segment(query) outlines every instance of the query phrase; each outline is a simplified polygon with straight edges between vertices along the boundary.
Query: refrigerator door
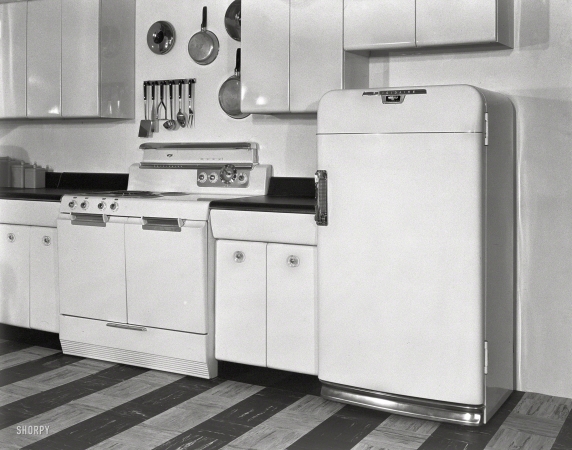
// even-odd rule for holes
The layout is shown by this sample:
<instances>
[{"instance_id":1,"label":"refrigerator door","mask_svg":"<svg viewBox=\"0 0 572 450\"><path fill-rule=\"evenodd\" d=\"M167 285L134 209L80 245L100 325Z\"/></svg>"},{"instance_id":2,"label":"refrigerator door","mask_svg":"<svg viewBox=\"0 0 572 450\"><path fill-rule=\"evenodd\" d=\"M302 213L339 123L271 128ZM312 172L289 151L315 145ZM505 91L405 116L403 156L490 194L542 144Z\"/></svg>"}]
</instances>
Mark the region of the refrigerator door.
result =
<instances>
[{"instance_id":1,"label":"refrigerator door","mask_svg":"<svg viewBox=\"0 0 572 450\"><path fill-rule=\"evenodd\" d=\"M395 134L318 134L318 167L328 173L328 225L318 227L319 377L323 381L393 394L471 405L482 405L484 401L484 189L485 152L482 133L399 133Z\"/></svg>"}]
</instances>

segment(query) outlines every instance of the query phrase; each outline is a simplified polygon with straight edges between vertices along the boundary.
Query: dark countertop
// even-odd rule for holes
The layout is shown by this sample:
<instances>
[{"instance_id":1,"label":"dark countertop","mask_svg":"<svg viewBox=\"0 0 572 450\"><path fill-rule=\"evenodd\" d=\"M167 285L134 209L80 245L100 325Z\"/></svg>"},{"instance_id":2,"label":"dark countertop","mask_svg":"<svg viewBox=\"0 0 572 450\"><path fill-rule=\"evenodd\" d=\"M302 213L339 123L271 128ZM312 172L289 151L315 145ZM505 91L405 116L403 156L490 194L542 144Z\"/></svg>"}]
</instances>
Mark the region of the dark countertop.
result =
<instances>
[{"instance_id":1,"label":"dark countertop","mask_svg":"<svg viewBox=\"0 0 572 450\"><path fill-rule=\"evenodd\" d=\"M315 187L313 178L279 177L272 177L269 186L268 194L264 196L258 196L212 201L210 204L211 209L235 210L244 211L254 211L292 213L314 214L315 210Z\"/></svg>"},{"instance_id":2,"label":"dark countertop","mask_svg":"<svg viewBox=\"0 0 572 450\"><path fill-rule=\"evenodd\" d=\"M315 210L314 185L314 178L282 177L271 177L267 195L212 201L210 205L212 209L293 213L314 214ZM121 190L127 190L128 174L108 173L78 173L66 172L62 173L48 172L46 176L46 187L37 189L9 188L0 188L0 199L30 200L59 202L62 196L68 193L74 193L94 191Z\"/></svg>"},{"instance_id":3,"label":"dark countertop","mask_svg":"<svg viewBox=\"0 0 572 450\"><path fill-rule=\"evenodd\" d=\"M46 172L46 188L18 188L0 187L0 199L30 200L59 202L62 196L69 193L76 193L86 191L127 190L128 174L116 173L104 173Z\"/></svg>"}]
</instances>

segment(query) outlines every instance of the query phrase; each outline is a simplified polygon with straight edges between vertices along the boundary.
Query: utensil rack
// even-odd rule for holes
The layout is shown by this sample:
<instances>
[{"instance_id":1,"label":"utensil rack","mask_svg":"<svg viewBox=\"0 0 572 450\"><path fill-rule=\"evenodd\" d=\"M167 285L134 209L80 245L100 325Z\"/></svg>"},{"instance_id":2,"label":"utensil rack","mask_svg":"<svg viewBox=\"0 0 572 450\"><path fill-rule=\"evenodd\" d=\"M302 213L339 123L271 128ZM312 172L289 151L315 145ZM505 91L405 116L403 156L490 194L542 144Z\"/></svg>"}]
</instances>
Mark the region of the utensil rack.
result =
<instances>
[{"instance_id":1,"label":"utensil rack","mask_svg":"<svg viewBox=\"0 0 572 450\"><path fill-rule=\"evenodd\" d=\"M160 121L177 120L176 118L171 116L171 104L175 115L179 112L183 114L185 118L185 126L177 126L170 129L170 131L188 127L190 128L194 126L195 110L194 100L195 96L194 89L196 82L196 78L184 78L180 79L146 80L143 83L146 99L145 106L149 119L154 123L153 132L158 132L160 129ZM171 88L173 92L172 101L170 96Z\"/></svg>"}]
</instances>

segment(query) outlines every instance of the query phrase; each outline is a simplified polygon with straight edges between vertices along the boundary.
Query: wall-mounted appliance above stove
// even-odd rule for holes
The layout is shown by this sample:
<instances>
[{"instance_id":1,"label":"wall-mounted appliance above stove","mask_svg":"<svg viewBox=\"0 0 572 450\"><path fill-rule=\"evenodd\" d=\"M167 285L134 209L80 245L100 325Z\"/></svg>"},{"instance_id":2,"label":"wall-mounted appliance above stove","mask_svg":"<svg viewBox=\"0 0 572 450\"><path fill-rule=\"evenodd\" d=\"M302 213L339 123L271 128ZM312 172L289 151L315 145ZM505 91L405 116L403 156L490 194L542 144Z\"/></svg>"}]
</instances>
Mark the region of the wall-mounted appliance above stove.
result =
<instances>
[{"instance_id":1,"label":"wall-mounted appliance above stove","mask_svg":"<svg viewBox=\"0 0 572 450\"><path fill-rule=\"evenodd\" d=\"M265 194L272 171L270 166L258 164L258 146L253 143L161 143L140 145L143 152L143 162L130 166L128 190L66 195L62 199L58 224L60 288L60 338L64 353L113 361L208 378L218 375L214 353L214 242L208 222L210 200Z\"/></svg>"}]
</instances>

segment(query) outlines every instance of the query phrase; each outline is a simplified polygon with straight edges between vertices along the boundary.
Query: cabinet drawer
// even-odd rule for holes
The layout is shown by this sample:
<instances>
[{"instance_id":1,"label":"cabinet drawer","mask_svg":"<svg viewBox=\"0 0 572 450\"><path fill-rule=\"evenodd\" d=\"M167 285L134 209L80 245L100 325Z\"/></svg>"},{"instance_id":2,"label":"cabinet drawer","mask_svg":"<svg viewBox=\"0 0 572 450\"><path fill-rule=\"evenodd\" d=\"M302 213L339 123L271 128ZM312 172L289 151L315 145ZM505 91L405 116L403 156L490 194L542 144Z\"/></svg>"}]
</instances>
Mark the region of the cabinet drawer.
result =
<instances>
[{"instance_id":1,"label":"cabinet drawer","mask_svg":"<svg viewBox=\"0 0 572 450\"><path fill-rule=\"evenodd\" d=\"M265 212L247 211L212 210L210 214L213 236L217 239L226 239L252 241L259 241L308 245L317 245L317 227L312 214L300 214Z\"/></svg>"},{"instance_id":2,"label":"cabinet drawer","mask_svg":"<svg viewBox=\"0 0 572 450\"><path fill-rule=\"evenodd\" d=\"M65 354L72 354L156 369L188 374L205 378L216 376L216 362L207 356L212 348L208 336L147 327L143 327L145 331L107 326L108 322L121 326L125 324L67 316L60 317L60 339Z\"/></svg>"}]
</instances>

